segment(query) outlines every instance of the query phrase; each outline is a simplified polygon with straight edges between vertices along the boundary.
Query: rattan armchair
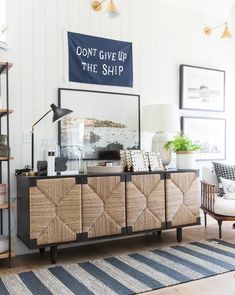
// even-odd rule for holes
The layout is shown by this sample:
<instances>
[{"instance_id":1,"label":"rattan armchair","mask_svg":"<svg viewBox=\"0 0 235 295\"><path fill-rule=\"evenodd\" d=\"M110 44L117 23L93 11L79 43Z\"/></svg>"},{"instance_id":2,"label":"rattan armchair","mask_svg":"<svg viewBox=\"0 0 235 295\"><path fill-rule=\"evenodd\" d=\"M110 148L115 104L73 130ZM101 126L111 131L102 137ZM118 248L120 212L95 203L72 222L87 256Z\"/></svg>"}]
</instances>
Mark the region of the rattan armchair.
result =
<instances>
[{"instance_id":1,"label":"rattan armchair","mask_svg":"<svg viewBox=\"0 0 235 295\"><path fill-rule=\"evenodd\" d=\"M201 182L201 209L203 210L205 218L205 228L207 225L207 214L217 220L219 228L219 239L223 238L222 237L222 222L225 221L235 221L235 213L234 211L234 216L221 215L214 212L214 208L216 197L216 189L215 185L209 184L202 181Z\"/></svg>"}]
</instances>

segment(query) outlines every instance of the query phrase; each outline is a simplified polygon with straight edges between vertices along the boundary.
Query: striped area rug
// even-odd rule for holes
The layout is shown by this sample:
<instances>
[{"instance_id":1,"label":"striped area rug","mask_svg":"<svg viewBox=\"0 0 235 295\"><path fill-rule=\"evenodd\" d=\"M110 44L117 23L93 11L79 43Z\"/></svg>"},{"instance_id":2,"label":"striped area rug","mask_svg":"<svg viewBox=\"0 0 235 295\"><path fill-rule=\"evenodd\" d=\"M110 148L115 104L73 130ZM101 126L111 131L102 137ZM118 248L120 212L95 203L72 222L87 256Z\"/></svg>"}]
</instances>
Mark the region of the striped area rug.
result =
<instances>
[{"instance_id":1,"label":"striped area rug","mask_svg":"<svg viewBox=\"0 0 235 295\"><path fill-rule=\"evenodd\" d=\"M234 270L235 270L235 245L221 240L210 240L178 245L155 250L114 257L76 264L71 264L63 266L58 266L10 275L2 276L0 280L0 294L26 295L30 294L39 295L66 295L79 294L86 295L97 294L101 295L128 294L135 294L195 280Z\"/></svg>"}]
</instances>

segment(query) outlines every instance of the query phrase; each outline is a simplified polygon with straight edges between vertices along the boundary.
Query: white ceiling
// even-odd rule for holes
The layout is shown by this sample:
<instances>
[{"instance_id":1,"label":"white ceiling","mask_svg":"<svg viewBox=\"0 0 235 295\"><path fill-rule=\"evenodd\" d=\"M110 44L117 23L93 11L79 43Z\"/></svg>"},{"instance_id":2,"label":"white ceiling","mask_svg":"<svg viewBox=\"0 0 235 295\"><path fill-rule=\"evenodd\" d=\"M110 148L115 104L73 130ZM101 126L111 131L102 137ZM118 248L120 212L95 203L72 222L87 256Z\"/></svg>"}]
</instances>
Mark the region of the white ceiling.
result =
<instances>
[{"instance_id":1,"label":"white ceiling","mask_svg":"<svg viewBox=\"0 0 235 295\"><path fill-rule=\"evenodd\" d=\"M225 18L229 20L230 16L230 11L234 0L158 0L158 1L167 5L189 10L201 13L206 15L215 16L222 19Z\"/></svg>"}]
</instances>

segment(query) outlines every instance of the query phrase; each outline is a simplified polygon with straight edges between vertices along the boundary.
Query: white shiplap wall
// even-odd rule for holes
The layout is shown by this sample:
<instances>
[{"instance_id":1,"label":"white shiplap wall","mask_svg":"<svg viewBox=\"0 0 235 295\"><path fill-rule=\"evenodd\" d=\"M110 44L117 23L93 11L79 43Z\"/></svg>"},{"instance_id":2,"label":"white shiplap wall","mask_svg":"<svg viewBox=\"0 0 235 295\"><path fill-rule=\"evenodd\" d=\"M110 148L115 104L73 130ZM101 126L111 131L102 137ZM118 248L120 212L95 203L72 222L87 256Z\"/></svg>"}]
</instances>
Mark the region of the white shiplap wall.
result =
<instances>
[{"instance_id":1,"label":"white shiplap wall","mask_svg":"<svg viewBox=\"0 0 235 295\"><path fill-rule=\"evenodd\" d=\"M235 94L235 45L234 40L220 40L217 32L209 38L203 35L202 30L205 25L217 24L225 20L216 19L175 7L166 6L163 0L115 0L122 15L117 19L112 20L107 18L101 13L95 13L90 9L90 0L7 0L7 23L9 27L7 38L9 46L8 60L15 64L10 74L11 107L16 111L12 114L11 134L12 154L16 157L12 164L12 175L15 168L20 168L30 163L30 143L23 143L23 133L30 133L30 125L46 112L52 102L57 103L57 87L64 87L133 93L141 94L141 104L158 103L178 103L178 65L182 63L222 69L227 70L227 106L232 105L232 101ZM134 89L117 87L90 85L64 82L64 67L63 34L64 29L91 35L133 42L134 66ZM36 148L36 159L40 154L40 143L43 138L57 138L56 126L52 126L50 116L49 116L37 126L36 135L36 140L38 144ZM13 176L12 197L16 196L15 180ZM24 251L18 241L15 245L18 253ZM234 145L231 140L231 151ZM231 127L234 123L231 118Z\"/></svg>"}]
</instances>

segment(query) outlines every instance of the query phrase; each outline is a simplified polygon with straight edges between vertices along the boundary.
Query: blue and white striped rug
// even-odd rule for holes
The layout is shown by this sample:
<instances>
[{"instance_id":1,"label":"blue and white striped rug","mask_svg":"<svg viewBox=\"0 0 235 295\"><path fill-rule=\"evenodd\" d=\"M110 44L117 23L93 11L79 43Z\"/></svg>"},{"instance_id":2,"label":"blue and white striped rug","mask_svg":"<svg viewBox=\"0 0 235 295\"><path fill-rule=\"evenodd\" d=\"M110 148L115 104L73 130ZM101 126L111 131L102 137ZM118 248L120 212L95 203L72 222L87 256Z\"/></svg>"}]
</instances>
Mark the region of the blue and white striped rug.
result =
<instances>
[{"instance_id":1,"label":"blue and white striped rug","mask_svg":"<svg viewBox=\"0 0 235 295\"><path fill-rule=\"evenodd\" d=\"M190 244L185 244L149 251L114 257L76 264L71 264L63 266L56 266L45 269L40 269L33 271L25 272L12 275L1 276L0 283L0 294L26 295L30 294L45 295L53 294L58 295L65 295L80 294L85 295L98 294L102 295L127 294L135 294L195 280L234 270L235 270L235 244L233 244L218 240L208 240L210 241L194 242Z\"/></svg>"}]
</instances>

